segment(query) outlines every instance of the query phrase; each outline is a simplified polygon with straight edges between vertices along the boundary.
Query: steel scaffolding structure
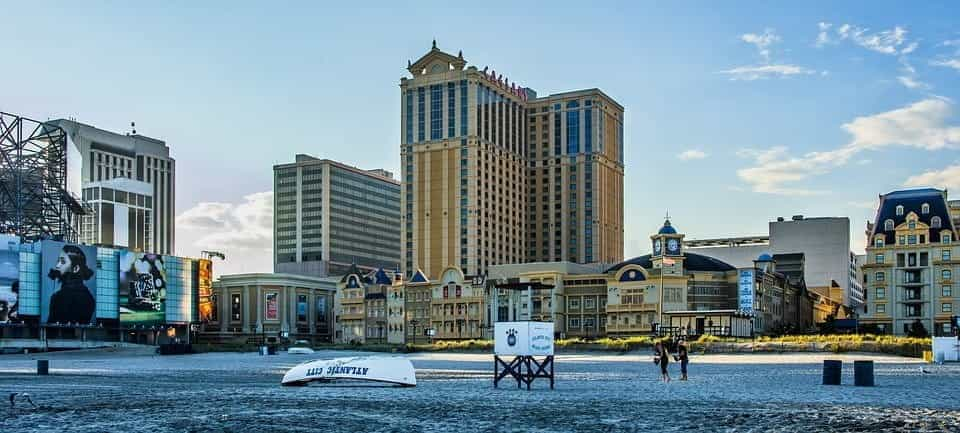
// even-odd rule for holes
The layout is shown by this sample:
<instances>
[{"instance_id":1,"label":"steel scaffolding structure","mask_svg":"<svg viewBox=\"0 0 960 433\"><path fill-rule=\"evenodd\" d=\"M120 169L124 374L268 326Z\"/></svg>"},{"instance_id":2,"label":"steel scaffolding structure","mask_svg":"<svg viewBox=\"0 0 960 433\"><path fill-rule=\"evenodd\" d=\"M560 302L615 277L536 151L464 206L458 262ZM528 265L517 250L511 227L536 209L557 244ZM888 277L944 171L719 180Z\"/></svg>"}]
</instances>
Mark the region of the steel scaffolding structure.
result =
<instances>
[{"instance_id":1,"label":"steel scaffolding structure","mask_svg":"<svg viewBox=\"0 0 960 433\"><path fill-rule=\"evenodd\" d=\"M71 195L67 188L67 136L64 130L56 126L11 114L0 112L0 227L4 233L16 234L24 240L50 238L77 243L78 235L76 219L84 210L78 198Z\"/></svg>"}]
</instances>

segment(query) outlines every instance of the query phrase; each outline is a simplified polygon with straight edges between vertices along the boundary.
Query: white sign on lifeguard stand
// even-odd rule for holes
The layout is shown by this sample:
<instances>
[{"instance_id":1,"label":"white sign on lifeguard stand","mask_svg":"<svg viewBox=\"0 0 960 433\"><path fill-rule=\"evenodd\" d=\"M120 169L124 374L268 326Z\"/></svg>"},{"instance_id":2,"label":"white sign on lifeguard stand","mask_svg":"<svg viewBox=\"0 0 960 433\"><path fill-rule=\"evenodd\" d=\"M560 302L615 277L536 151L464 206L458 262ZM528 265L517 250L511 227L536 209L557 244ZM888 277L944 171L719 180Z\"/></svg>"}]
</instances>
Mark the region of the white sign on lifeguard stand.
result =
<instances>
[{"instance_id":1,"label":"white sign on lifeguard stand","mask_svg":"<svg viewBox=\"0 0 960 433\"><path fill-rule=\"evenodd\" d=\"M517 382L518 389L524 382L529 390L534 379L539 378L546 378L550 380L550 388L554 389L554 324L550 322L540 322L524 321L522 322L499 322L495 323L494 353L495 357L494 364L495 369L494 386L497 387L499 381L508 375L512 376ZM503 357L513 357L509 362ZM540 361L535 357L544 357Z\"/></svg>"},{"instance_id":2,"label":"white sign on lifeguard stand","mask_svg":"<svg viewBox=\"0 0 960 433\"><path fill-rule=\"evenodd\" d=\"M934 337L932 340L932 349L934 361L938 363L945 362L955 362L960 361L960 337Z\"/></svg>"}]
</instances>

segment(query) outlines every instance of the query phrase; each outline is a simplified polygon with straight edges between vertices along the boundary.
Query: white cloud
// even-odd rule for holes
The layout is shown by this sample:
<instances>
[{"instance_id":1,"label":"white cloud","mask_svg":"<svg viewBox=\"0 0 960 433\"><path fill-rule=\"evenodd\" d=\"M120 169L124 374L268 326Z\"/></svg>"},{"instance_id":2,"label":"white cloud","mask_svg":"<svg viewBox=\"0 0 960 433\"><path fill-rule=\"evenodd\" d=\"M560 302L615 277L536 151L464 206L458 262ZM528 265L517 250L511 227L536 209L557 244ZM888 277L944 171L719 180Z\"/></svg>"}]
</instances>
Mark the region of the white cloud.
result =
<instances>
[{"instance_id":1,"label":"white cloud","mask_svg":"<svg viewBox=\"0 0 960 433\"><path fill-rule=\"evenodd\" d=\"M678 158L682 160L688 160L703 159L707 157L707 155L705 152L698 150L688 150L678 154Z\"/></svg>"},{"instance_id":2,"label":"white cloud","mask_svg":"<svg viewBox=\"0 0 960 433\"><path fill-rule=\"evenodd\" d=\"M742 41L755 46L762 60L762 64L741 66L718 72L730 76L731 81L751 81L776 77L782 78L794 75L808 75L816 73L816 71L796 65L779 63L771 63L771 47L775 44L780 42L781 38L776 33L774 29L768 28L761 34L749 33L739 36Z\"/></svg>"},{"instance_id":3,"label":"white cloud","mask_svg":"<svg viewBox=\"0 0 960 433\"><path fill-rule=\"evenodd\" d=\"M239 203L211 202L202 202L183 212L176 218L178 242L180 246L195 256L202 250L217 250L226 254L228 260L222 266L218 264L218 269L226 269L237 272L242 271L269 271L272 266L273 208L273 193L269 191L245 195Z\"/></svg>"},{"instance_id":4,"label":"white cloud","mask_svg":"<svg viewBox=\"0 0 960 433\"><path fill-rule=\"evenodd\" d=\"M917 49L919 45L917 41L908 41L906 28L898 26L888 30L870 33L870 29L848 24L843 24L836 28L835 33L839 40L849 40L862 47L880 53L891 55L902 55L911 53ZM818 23L817 47L832 41L827 31L833 26L829 23Z\"/></svg>"},{"instance_id":5,"label":"white cloud","mask_svg":"<svg viewBox=\"0 0 960 433\"><path fill-rule=\"evenodd\" d=\"M901 108L869 116L859 117L841 126L852 136L850 143L833 150L810 152L800 156L791 156L785 147L779 146L764 150L745 149L738 152L739 156L754 159L754 166L738 170L737 174L740 179L749 184L755 192L789 195L812 195L826 192L786 186L828 173L834 169L847 165L855 155L867 150L876 150L889 146L915 147L927 150L935 150L960 147L960 127L945 124L952 110L951 102L943 98L929 98Z\"/></svg>"},{"instance_id":6,"label":"white cloud","mask_svg":"<svg viewBox=\"0 0 960 433\"><path fill-rule=\"evenodd\" d=\"M818 27L819 31L815 45L818 47L822 47L822 46L832 42L829 36L828 30L832 27L832 23L823 22L819 22Z\"/></svg>"},{"instance_id":7,"label":"white cloud","mask_svg":"<svg viewBox=\"0 0 960 433\"><path fill-rule=\"evenodd\" d=\"M960 58L955 58L951 59L940 59L931 61L931 64L935 66L948 67L960 71Z\"/></svg>"},{"instance_id":8,"label":"white cloud","mask_svg":"<svg viewBox=\"0 0 960 433\"><path fill-rule=\"evenodd\" d=\"M923 82L917 81L913 77L907 76L898 76L897 78L900 83L906 87L910 89L928 89L929 85Z\"/></svg>"},{"instance_id":9,"label":"white cloud","mask_svg":"<svg viewBox=\"0 0 960 433\"><path fill-rule=\"evenodd\" d=\"M944 188L955 191L960 189L960 163L946 167L941 170L933 170L925 172L921 174L909 177L904 183L904 186L911 187L927 187Z\"/></svg>"},{"instance_id":10,"label":"white cloud","mask_svg":"<svg viewBox=\"0 0 960 433\"><path fill-rule=\"evenodd\" d=\"M794 65L784 64L778 65L743 66L719 72L731 76L730 80L739 81L737 80L748 81L778 77L784 78L793 75L807 75L815 73L815 71Z\"/></svg>"},{"instance_id":11,"label":"white cloud","mask_svg":"<svg viewBox=\"0 0 960 433\"><path fill-rule=\"evenodd\" d=\"M776 34L774 29L766 28L763 34L759 34L749 33L741 35L741 40L745 42L756 46L760 55L764 60L765 62L769 62L770 54L769 47L774 44L780 42L781 38Z\"/></svg>"}]
</instances>

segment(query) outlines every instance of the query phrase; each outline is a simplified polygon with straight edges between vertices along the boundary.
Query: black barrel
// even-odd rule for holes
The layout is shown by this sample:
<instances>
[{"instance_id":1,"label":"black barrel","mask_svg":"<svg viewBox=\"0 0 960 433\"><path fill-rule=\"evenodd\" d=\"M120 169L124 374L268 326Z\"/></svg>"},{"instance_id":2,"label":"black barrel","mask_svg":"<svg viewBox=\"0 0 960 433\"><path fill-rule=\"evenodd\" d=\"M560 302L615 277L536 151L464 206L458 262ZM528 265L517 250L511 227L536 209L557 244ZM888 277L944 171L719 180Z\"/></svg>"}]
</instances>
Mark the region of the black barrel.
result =
<instances>
[{"instance_id":1,"label":"black barrel","mask_svg":"<svg viewBox=\"0 0 960 433\"><path fill-rule=\"evenodd\" d=\"M854 378L855 386L864 386L871 387L875 385L874 380L874 365L873 361L866 360L860 361L854 361Z\"/></svg>"},{"instance_id":2,"label":"black barrel","mask_svg":"<svg viewBox=\"0 0 960 433\"><path fill-rule=\"evenodd\" d=\"M823 365L823 385L841 385L842 361L838 360L824 360Z\"/></svg>"},{"instance_id":3,"label":"black barrel","mask_svg":"<svg viewBox=\"0 0 960 433\"><path fill-rule=\"evenodd\" d=\"M47 360L38 360L37 363L37 374L40 375L48 375L49 373L49 361Z\"/></svg>"}]
</instances>

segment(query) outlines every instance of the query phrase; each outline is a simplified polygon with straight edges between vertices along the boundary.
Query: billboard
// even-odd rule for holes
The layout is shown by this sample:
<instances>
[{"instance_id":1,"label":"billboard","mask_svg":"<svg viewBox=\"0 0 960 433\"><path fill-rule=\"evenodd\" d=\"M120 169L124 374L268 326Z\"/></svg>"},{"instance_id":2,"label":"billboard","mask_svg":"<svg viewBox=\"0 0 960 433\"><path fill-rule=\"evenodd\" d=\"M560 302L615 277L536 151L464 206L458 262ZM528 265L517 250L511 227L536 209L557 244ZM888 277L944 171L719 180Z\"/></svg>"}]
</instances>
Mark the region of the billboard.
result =
<instances>
[{"instance_id":1,"label":"billboard","mask_svg":"<svg viewBox=\"0 0 960 433\"><path fill-rule=\"evenodd\" d=\"M87 324L95 322L96 302L96 284L95 271L97 267L97 252L95 247L78 245L52 241L42 241L42 269L46 269L48 278L44 279L41 289L41 323L64 323Z\"/></svg>"},{"instance_id":2,"label":"billboard","mask_svg":"<svg viewBox=\"0 0 960 433\"><path fill-rule=\"evenodd\" d=\"M738 290L739 310L746 312L753 312L754 298L754 269L744 269L739 271Z\"/></svg>"},{"instance_id":3,"label":"billboard","mask_svg":"<svg viewBox=\"0 0 960 433\"><path fill-rule=\"evenodd\" d=\"M18 312L19 290L19 251L4 248L0 250L0 323L18 323L22 322Z\"/></svg>"},{"instance_id":4,"label":"billboard","mask_svg":"<svg viewBox=\"0 0 960 433\"><path fill-rule=\"evenodd\" d=\"M167 280L163 256L156 254L144 253L122 250L119 254L119 300L120 322L125 325L154 325L164 323L165 319Z\"/></svg>"},{"instance_id":5,"label":"billboard","mask_svg":"<svg viewBox=\"0 0 960 433\"><path fill-rule=\"evenodd\" d=\"M265 294L265 307L264 311L266 320L278 320L278 293L274 292Z\"/></svg>"},{"instance_id":6,"label":"billboard","mask_svg":"<svg viewBox=\"0 0 960 433\"><path fill-rule=\"evenodd\" d=\"M550 322L529 322L495 322L495 354L499 356L505 355L522 356L552 356L554 352L554 324Z\"/></svg>"},{"instance_id":7,"label":"billboard","mask_svg":"<svg viewBox=\"0 0 960 433\"><path fill-rule=\"evenodd\" d=\"M217 314L216 297L213 293L212 288L212 261L207 259L200 259L198 262L198 282L199 312L199 321L206 322L217 321Z\"/></svg>"}]
</instances>

